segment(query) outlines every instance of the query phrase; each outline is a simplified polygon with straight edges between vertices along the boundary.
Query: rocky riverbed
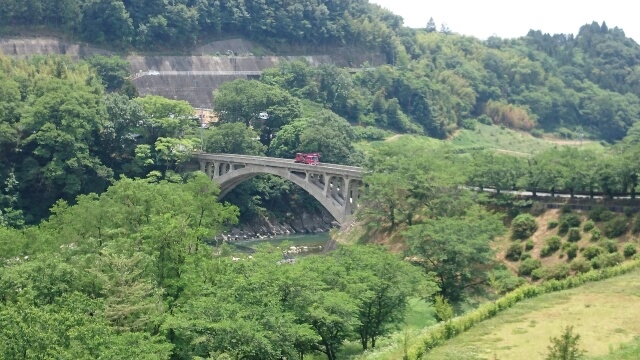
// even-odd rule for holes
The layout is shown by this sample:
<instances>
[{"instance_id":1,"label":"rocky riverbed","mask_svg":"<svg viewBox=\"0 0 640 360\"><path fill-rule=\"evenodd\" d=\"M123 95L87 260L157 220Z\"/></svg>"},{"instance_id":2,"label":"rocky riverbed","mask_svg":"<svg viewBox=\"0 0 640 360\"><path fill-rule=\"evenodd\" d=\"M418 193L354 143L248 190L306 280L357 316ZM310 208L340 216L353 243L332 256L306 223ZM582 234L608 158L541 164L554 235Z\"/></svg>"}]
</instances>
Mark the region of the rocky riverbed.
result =
<instances>
[{"instance_id":1,"label":"rocky riverbed","mask_svg":"<svg viewBox=\"0 0 640 360\"><path fill-rule=\"evenodd\" d=\"M233 241L242 241L256 239L270 239L277 236L299 234L310 234L327 232L332 228L340 226L326 213L312 214L304 213L299 216L289 221L278 221L274 219L264 218L257 219L248 223L243 223L235 227L229 231L216 236L216 240Z\"/></svg>"}]
</instances>

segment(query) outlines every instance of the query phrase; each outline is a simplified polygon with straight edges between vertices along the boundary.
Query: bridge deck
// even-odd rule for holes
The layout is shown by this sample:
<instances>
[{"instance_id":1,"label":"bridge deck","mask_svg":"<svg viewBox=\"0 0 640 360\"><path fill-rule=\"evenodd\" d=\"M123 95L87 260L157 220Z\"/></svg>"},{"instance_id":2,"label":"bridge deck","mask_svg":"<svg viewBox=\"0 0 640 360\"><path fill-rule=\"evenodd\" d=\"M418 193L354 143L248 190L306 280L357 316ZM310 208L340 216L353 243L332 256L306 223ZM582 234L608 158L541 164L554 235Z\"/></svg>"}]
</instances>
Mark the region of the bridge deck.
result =
<instances>
[{"instance_id":1,"label":"bridge deck","mask_svg":"<svg viewBox=\"0 0 640 360\"><path fill-rule=\"evenodd\" d=\"M361 178L364 172L362 168L358 167L325 163L321 163L317 165L311 165L295 163L293 159L288 159L232 154L217 154L211 153L195 152L194 157L201 160L218 161L227 161L237 163L242 163L263 166L285 167L292 170L306 171L311 170L319 172L335 173L355 178Z\"/></svg>"}]
</instances>

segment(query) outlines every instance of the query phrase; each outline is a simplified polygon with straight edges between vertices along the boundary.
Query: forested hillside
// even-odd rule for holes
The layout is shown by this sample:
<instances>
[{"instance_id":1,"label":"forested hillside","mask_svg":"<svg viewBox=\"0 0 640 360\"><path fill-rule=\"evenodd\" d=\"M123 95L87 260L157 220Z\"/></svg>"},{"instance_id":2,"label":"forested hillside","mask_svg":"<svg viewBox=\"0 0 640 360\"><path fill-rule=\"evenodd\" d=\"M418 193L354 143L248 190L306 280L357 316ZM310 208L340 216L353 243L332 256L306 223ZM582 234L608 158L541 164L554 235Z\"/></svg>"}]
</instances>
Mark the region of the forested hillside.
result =
<instances>
[{"instance_id":1,"label":"forested hillside","mask_svg":"<svg viewBox=\"0 0 640 360\"><path fill-rule=\"evenodd\" d=\"M36 0L24 3L8 2L0 14L0 23L9 24L3 31L10 34L17 29L55 29L77 39L124 50L170 49L174 52L185 51L197 44L221 37L243 36L266 46L279 44L298 45L347 46L385 53L389 66L354 76L326 74L314 79L293 66L283 71L298 71L296 80L277 84L299 96L329 104L332 110L352 123L382 127L401 132L414 132L444 139L473 118L539 134L543 130L555 132L564 137L587 137L612 142L622 138L640 115L640 47L619 28L610 28L604 23L583 25L576 34L547 34L535 29L519 39L502 39L494 37L484 40L460 36L445 28L438 33L432 24L422 29L403 28L401 18L365 0L352 1L290 2L226 1L218 2L198 1L150 2L111 0L70 0L59 2ZM330 98L319 99L312 91L317 86L334 88Z\"/></svg>"},{"instance_id":2,"label":"forested hillside","mask_svg":"<svg viewBox=\"0 0 640 360\"><path fill-rule=\"evenodd\" d=\"M314 44L341 43L392 47L394 33L402 24L401 18L365 0L333 1L289 1L279 2L257 1L207 1L179 0L170 2L162 0L65 0L59 1L35 0L26 2L7 1L2 4L3 10L0 14L0 23L10 26L43 27L64 31L73 36L92 43L117 48L165 49L171 47L185 48L216 36L232 34L245 36L250 38L281 42Z\"/></svg>"}]
</instances>

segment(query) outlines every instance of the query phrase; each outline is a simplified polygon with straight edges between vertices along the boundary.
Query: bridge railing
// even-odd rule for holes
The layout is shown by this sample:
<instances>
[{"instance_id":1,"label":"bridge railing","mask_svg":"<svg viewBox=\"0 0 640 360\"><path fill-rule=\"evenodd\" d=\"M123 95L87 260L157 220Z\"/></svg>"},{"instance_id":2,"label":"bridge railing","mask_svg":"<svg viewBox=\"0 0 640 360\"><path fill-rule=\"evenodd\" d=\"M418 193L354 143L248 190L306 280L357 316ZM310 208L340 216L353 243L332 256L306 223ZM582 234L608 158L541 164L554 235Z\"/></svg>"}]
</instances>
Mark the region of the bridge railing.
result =
<instances>
[{"instance_id":1,"label":"bridge railing","mask_svg":"<svg viewBox=\"0 0 640 360\"><path fill-rule=\"evenodd\" d=\"M286 167L286 168L304 171L314 171L332 173L340 173L355 178L361 178L364 172L362 168L351 166L341 165L326 163L321 163L317 165L311 165L299 163L295 163L293 159L288 159L243 155L214 153L194 152L194 157L201 160L220 162L226 162L241 163L260 166Z\"/></svg>"}]
</instances>

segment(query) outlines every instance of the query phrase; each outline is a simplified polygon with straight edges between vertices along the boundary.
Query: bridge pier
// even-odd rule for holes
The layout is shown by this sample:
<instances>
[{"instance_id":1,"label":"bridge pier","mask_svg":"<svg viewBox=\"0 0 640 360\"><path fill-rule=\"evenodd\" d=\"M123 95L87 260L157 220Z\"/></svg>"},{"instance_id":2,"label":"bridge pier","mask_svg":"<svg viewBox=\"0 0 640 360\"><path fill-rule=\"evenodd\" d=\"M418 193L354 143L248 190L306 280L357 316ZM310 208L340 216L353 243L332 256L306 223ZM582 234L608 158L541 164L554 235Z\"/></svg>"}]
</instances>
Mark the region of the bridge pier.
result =
<instances>
[{"instance_id":1,"label":"bridge pier","mask_svg":"<svg viewBox=\"0 0 640 360\"><path fill-rule=\"evenodd\" d=\"M289 159L284 159L228 154L210 154L198 152L192 155L200 164L200 170L206 173L210 179L220 184L220 197L222 197L242 182L260 174L272 174L291 181L301 187L315 198L328 210L338 223L342 223L358 210L359 188L362 182L363 169L357 167L329 164L321 164L314 166L296 163Z\"/></svg>"}]
</instances>

